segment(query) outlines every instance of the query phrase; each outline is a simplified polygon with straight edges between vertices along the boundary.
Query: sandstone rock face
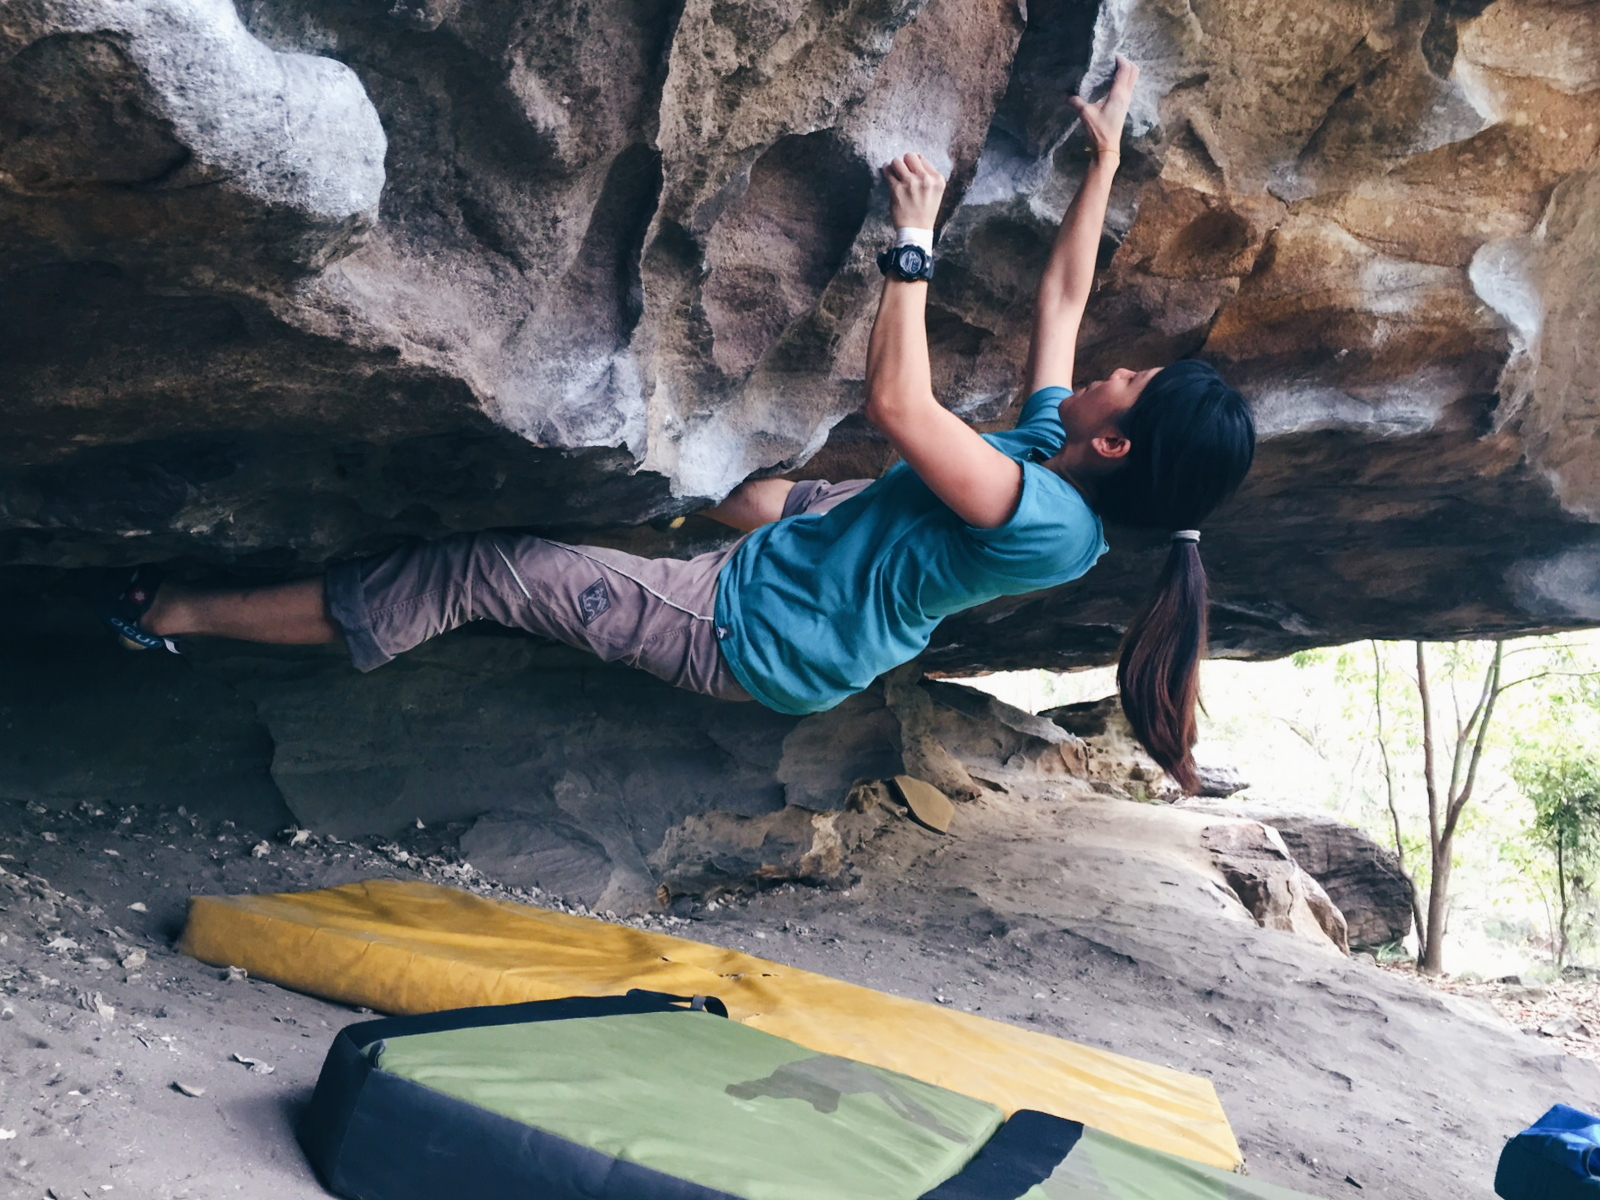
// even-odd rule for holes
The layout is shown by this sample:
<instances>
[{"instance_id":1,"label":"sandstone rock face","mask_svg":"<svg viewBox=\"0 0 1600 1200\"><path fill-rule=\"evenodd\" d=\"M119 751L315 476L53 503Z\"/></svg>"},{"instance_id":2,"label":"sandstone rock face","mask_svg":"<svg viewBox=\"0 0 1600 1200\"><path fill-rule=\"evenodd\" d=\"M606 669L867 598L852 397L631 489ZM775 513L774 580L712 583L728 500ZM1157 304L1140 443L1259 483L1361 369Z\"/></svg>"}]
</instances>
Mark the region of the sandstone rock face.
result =
<instances>
[{"instance_id":1,"label":"sandstone rock face","mask_svg":"<svg viewBox=\"0 0 1600 1200\"><path fill-rule=\"evenodd\" d=\"M1065 96L1103 80L1119 48L1145 66L1105 244L1105 273L1083 329L1082 377L1199 351L1220 363L1253 401L1266 439L1246 493L1206 531L1220 649L1261 654L1360 636L1482 633L1599 622L1600 318L1587 286L1600 264L1600 13L1586 1L1038 0L750 0L397 0L10 0L0 27L0 566L175 560L278 572L406 536L494 526L588 529L692 510L752 474L799 467L836 476L879 470L887 455L855 418L887 217L877 167L901 148L925 152L952 177L929 316L940 399L979 424L1005 422L1014 410L1032 293L1053 227L1082 171ZM1112 532L1118 551L1082 582L946 622L928 662L940 670L1101 662L1154 573L1156 541Z\"/></svg>"},{"instance_id":2,"label":"sandstone rock face","mask_svg":"<svg viewBox=\"0 0 1600 1200\"><path fill-rule=\"evenodd\" d=\"M714 896L724 891L789 881L823 885L847 883L851 880L851 855L890 819L887 812L875 803L863 811L817 812L793 806L762 817L739 817L717 812L695 815L668 832L665 842L651 855L650 862L661 881L658 899L666 903L678 895Z\"/></svg>"}]
</instances>

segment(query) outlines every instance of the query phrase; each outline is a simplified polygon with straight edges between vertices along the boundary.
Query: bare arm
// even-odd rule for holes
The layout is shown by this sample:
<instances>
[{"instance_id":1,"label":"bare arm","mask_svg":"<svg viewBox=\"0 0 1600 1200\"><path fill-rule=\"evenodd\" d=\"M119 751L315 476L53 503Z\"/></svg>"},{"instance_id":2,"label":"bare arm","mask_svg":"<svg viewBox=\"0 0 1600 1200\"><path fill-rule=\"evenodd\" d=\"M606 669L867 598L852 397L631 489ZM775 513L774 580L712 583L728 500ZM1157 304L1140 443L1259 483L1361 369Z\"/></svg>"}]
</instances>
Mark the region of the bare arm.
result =
<instances>
[{"instance_id":1,"label":"bare arm","mask_svg":"<svg viewBox=\"0 0 1600 1200\"><path fill-rule=\"evenodd\" d=\"M1071 100L1095 149L1095 158L1060 227L1037 294L1032 342L1026 374L1029 394L1047 386L1071 387L1077 336L1092 287L1099 245L1116 166L1123 124L1139 72L1137 67L1119 54L1115 79L1107 96L1093 105L1075 96Z\"/></svg>"},{"instance_id":2,"label":"bare arm","mask_svg":"<svg viewBox=\"0 0 1600 1200\"><path fill-rule=\"evenodd\" d=\"M1004 524L1014 512L1020 496L1022 476L1019 464L984 441L975 431L938 403L932 392L925 317L928 284L887 278L868 348L866 415L936 495L969 524L988 528ZM884 168L890 189L892 215L895 225L933 228L945 180L919 155L904 155Z\"/></svg>"},{"instance_id":3,"label":"bare arm","mask_svg":"<svg viewBox=\"0 0 1600 1200\"><path fill-rule=\"evenodd\" d=\"M792 481L780 479L748 480L736 488L720 503L702 511L703 515L742 531L748 532L782 517L784 504L794 485Z\"/></svg>"}]
</instances>

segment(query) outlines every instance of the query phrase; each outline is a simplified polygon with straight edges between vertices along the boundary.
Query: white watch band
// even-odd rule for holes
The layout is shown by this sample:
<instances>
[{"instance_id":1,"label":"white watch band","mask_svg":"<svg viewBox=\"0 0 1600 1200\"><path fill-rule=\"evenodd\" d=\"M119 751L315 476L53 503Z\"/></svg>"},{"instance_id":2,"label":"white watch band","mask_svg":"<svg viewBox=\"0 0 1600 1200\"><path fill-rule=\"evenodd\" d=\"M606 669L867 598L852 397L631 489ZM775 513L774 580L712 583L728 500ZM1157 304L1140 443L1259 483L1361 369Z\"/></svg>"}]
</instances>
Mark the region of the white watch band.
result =
<instances>
[{"instance_id":1,"label":"white watch band","mask_svg":"<svg viewBox=\"0 0 1600 1200\"><path fill-rule=\"evenodd\" d=\"M894 244L898 246L905 245L914 245L930 255L933 251L933 230L916 227L897 227Z\"/></svg>"}]
</instances>

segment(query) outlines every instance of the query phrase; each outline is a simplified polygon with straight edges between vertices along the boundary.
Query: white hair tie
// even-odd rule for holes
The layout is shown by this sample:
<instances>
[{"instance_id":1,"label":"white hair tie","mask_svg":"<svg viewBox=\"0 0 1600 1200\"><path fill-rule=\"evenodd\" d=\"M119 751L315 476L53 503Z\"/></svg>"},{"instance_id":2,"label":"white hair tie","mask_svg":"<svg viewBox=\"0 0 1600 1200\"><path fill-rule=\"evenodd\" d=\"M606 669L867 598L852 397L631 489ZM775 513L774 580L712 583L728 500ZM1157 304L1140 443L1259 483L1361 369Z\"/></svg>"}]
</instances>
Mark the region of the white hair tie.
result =
<instances>
[{"instance_id":1,"label":"white hair tie","mask_svg":"<svg viewBox=\"0 0 1600 1200\"><path fill-rule=\"evenodd\" d=\"M1189 529L1176 531L1171 534L1170 540L1174 542L1183 541L1198 543L1201 536L1198 530Z\"/></svg>"}]
</instances>

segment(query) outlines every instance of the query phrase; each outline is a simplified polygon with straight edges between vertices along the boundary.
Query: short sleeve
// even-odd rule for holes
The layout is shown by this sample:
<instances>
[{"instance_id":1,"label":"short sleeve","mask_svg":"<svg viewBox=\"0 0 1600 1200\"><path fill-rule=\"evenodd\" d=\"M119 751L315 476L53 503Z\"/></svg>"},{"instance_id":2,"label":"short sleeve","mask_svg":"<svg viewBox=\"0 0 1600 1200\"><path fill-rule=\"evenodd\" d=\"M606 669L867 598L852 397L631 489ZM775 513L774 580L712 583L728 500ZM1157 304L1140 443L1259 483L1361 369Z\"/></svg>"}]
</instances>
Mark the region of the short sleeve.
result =
<instances>
[{"instance_id":1,"label":"short sleeve","mask_svg":"<svg viewBox=\"0 0 1600 1200\"><path fill-rule=\"evenodd\" d=\"M1065 436L1059 415L1060 404L1071 394L1070 389L1059 386L1050 386L1039 390L1027 399L1017 424L1013 429L984 435L987 440L1009 456L1021 458L1033 452L1054 453L1060 448Z\"/></svg>"},{"instance_id":2,"label":"short sleeve","mask_svg":"<svg viewBox=\"0 0 1600 1200\"><path fill-rule=\"evenodd\" d=\"M1028 429L1042 418L1048 422L1058 421L1059 406L1071 393L1071 389L1060 386L1048 386L1037 391L1025 401L1024 408L1016 428L1021 429Z\"/></svg>"},{"instance_id":3,"label":"short sleeve","mask_svg":"<svg viewBox=\"0 0 1600 1200\"><path fill-rule=\"evenodd\" d=\"M1042 587L1076 578L1089 570L1107 549L1100 521L1076 488L1039 463L1023 462L1023 482L1017 510L1005 524L992 528L964 527L975 558L987 570L1020 581L1035 581ZM1066 389L1050 389L1064 394Z\"/></svg>"}]
</instances>

